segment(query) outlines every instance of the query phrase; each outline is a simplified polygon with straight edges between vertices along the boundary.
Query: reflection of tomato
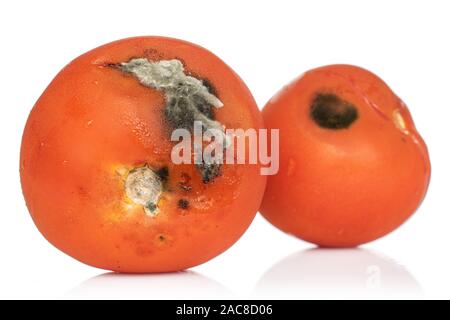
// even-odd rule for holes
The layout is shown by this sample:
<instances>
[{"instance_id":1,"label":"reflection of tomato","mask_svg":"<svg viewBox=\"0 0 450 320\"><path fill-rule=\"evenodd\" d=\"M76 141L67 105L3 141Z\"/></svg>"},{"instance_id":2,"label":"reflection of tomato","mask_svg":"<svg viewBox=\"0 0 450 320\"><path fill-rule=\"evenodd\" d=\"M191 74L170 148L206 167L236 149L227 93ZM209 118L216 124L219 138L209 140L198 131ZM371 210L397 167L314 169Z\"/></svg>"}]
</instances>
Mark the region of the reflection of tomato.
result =
<instances>
[{"instance_id":1,"label":"reflection of tomato","mask_svg":"<svg viewBox=\"0 0 450 320\"><path fill-rule=\"evenodd\" d=\"M61 71L42 95L31 112L24 133L21 151L21 180L27 205L38 228L51 243L74 258L93 266L123 272L160 272L180 270L205 262L228 248L240 237L252 221L260 203L265 185L265 177L259 174L259 167L255 165L231 165L213 166L171 163L170 155L174 142L170 141L171 130L182 127L191 130L191 120L199 119L215 128L258 128L262 126L262 118L249 91L237 75L217 57L200 47L183 41L157 37L142 37L123 40L100 47L79 57ZM154 72L152 79L139 76L139 72ZM146 68L132 70L131 61L136 66L146 64Z\"/></svg>"},{"instance_id":2,"label":"reflection of tomato","mask_svg":"<svg viewBox=\"0 0 450 320\"><path fill-rule=\"evenodd\" d=\"M334 65L309 71L289 85L267 103L263 111L263 115L267 128L280 128L280 170L277 175L269 177L261 211L264 216L277 227L302 239L324 246L355 246L383 236L403 223L418 207L426 192L430 175L430 165L426 147L416 130L409 112L404 104L387 86L383 81L370 72L354 66Z\"/></svg>"}]
</instances>

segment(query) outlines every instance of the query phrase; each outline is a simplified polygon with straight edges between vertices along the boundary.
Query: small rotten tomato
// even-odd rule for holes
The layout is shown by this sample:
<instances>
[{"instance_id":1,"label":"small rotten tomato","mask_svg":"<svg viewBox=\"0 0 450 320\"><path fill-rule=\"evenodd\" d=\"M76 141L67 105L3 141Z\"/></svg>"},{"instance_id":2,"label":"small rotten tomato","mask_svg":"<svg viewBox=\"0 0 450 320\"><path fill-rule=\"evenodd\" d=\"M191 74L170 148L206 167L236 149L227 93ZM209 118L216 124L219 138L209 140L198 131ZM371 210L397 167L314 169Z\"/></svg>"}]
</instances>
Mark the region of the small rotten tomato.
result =
<instances>
[{"instance_id":1,"label":"small rotten tomato","mask_svg":"<svg viewBox=\"0 0 450 320\"><path fill-rule=\"evenodd\" d=\"M269 101L263 111L263 117L267 128L280 128L280 169L278 174L268 178L268 183L261 210L262 214L273 224L288 233L321 246L340 247L356 246L376 239L388 233L403 223L416 209L424 198L430 179L430 164L426 146L416 130L407 107L382 80L370 72L355 66L343 65L334 65L311 70L286 87Z\"/></svg>"},{"instance_id":2,"label":"small rotten tomato","mask_svg":"<svg viewBox=\"0 0 450 320\"><path fill-rule=\"evenodd\" d=\"M253 98L244 83L225 63L205 49L184 41L160 37L138 37L118 41L97 48L75 59L58 74L39 99L31 112L23 135L20 164L22 188L31 215L39 230L53 245L73 257L92 266L122 272L165 272L181 270L207 261L230 247L245 231L257 212L265 186L265 177L260 175L258 165L247 164L237 165L208 161L204 156L189 163L176 163L171 156L175 143L171 138L175 128L192 134L194 121L200 124L200 132L212 129L224 134L226 128L262 128L262 118ZM187 158L195 158L197 153L193 151Z\"/></svg>"}]
</instances>

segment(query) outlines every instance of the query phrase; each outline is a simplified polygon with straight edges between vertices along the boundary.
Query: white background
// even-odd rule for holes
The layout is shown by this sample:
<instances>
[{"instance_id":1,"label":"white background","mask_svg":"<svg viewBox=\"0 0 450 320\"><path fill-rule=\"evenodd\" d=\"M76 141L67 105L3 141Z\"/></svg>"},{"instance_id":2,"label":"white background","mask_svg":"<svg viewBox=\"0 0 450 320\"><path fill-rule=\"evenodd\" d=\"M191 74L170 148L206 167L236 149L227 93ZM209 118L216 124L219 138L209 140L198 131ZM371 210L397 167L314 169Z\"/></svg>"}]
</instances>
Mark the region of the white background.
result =
<instances>
[{"instance_id":1,"label":"white background","mask_svg":"<svg viewBox=\"0 0 450 320\"><path fill-rule=\"evenodd\" d=\"M450 196L449 192L450 166L449 138L450 118L450 1L444 1L222 1L99 1L40 1L2 1L0 5L0 41L1 163L0 278L0 298L318 298L450 298ZM34 226L25 206L19 183L19 150L22 131L28 114L34 103L50 81L65 64L86 51L113 40L138 35L159 35L180 38L202 45L218 55L240 75L249 87L261 107L279 89L290 80L308 69L334 63L356 64L371 70L384 79L409 106L419 130L428 144L432 162L432 181L426 200L414 216L399 229L382 239L355 250L314 250L312 246L278 231L258 216L246 234L228 251L211 261L187 272L175 274L138 276L109 274L82 264L63 254L46 242Z\"/></svg>"}]
</instances>

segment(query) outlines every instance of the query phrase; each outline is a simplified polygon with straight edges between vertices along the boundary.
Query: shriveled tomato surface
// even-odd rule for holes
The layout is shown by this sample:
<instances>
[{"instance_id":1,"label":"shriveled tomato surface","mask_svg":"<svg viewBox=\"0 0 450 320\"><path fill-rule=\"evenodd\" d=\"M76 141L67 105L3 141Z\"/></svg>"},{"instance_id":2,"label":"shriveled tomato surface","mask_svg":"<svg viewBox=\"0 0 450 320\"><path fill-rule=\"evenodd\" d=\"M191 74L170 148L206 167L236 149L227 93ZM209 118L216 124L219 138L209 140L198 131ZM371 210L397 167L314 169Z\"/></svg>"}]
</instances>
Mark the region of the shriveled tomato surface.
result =
<instances>
[{"instance_id":1,"label":"shriveled tomato surface","mask_svg":"<svg viewBox=\"0 0 450 320\"><path fill-rule=\"evenodd\" d=\"M282 230L310 242L323 246L339 247L354 246L376 239L390 232L404 222L418 207L425 195L430 179L430 164L426 146L415 128L408 109L383 81L369 71L351 65L332 65L309 71L288 85L269 101L262 112L267 128L280 128L280 169L278 174L269 177L261 211L268 220Z\"/></svg>"},{"instance_id":2,"label":"shriveled tomato surface","mask_svg":"<svg viewBox=\"0 0 450 320\"><path fill-rule=\"evenodd\" d=\"M178 127L190 128L188 122L197 117L213 126L225 128L261 128L262 118L247 87L227 65L210 52L196 45L179 40L159 37L139 37L117 41L95 49L77 58L60 72L41 96L32 110L25 128L21 150L20 170L23 192L30 212L35 223L44 236L55 246L78 260L96 267L123 272L163 272L181 270L207 261L230 247L245 231L254 217L260 203L265 185L265 177L260 175L258 165L224 165L208 168L192 164L173 164L170 155L175 142L170 141L171 132ZM155 200L144 204L135 201L125 189L128 182L134 188L131 173L146 177L145 183L156 181L157 193L134 189L136 197ZM178 89L166 86L165 77L170 77L171 68L178 68L181 75L180 92L185 95L178 99ZM138 73L155 69L170 73L156 73L152 79L140 77ZM197 90L192 96L191 87Z\"/></svg>"}]
</instances>

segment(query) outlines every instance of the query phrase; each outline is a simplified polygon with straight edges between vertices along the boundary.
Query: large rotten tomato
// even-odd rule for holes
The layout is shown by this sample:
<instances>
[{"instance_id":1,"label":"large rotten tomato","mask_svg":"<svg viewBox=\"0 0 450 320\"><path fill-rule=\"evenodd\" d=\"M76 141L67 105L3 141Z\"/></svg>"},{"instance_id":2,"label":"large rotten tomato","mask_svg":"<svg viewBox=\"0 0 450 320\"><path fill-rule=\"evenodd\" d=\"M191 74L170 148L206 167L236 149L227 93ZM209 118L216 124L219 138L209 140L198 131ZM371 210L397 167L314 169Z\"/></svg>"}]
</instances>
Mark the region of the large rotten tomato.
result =
<instances>
[{"instance_id":1,"label":"large rotten tomato","mask_svg":"<svg viewBox=\"0 0 450 320\"><path fill-rule=\"evenodd\" d=\"M210 52L198 46L184 41L160 37L137 37L114 42L95 49L77 58L62 70L51 83L36 103L27 122L22 141L20 167L22 186L28 208L36 225L45 237L58 248L75 258L92 266L123 272L161 272L181 270L205 262L227 249L242 235L253 219L260 203L265 185L265 177L260 175L258 166L249 164L231 165L208 160L203 157L190 163L173 163L171 156L175 142L170 140L172 132L178 128L192 133L194 122L200 123L202 132L213 128L220 133L227 128L261 128L262 118L248 89L238 76L223 62ZM224 134L223 149L227 146ZM194 149L192 157L197 157Z\"/></svg>"}]
</instances>

